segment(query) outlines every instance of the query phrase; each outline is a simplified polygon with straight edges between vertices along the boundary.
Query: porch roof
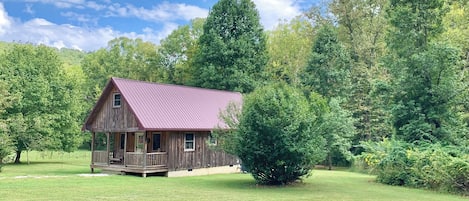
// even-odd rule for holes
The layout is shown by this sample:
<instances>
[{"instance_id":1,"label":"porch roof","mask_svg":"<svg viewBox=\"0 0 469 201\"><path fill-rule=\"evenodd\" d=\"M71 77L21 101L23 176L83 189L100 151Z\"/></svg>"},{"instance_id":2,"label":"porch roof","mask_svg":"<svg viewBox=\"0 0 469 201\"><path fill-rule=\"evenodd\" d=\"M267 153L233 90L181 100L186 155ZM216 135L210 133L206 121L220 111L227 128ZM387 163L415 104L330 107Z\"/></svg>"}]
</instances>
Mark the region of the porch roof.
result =
<instances>
[{"instance_id":1,"label":"porch roof","mask_svg":"<svg viewBox=\"0 0 469 201\"><path fill-rule=\"evenodd\" d=\"M140 130L189 130L208 131L212 130L218 125L224 127L226 126L219 119L219 115L220 111L224 110L231 101L241 105L242 99L241 93L176 85L154 83L112 77L109 81L100 98L85 122L84 129L93 122L95 116L102 106L106 98L112 91L115 86L121 94L122 98L126 101L137 120Z\"/></svg>"}]
</instances>

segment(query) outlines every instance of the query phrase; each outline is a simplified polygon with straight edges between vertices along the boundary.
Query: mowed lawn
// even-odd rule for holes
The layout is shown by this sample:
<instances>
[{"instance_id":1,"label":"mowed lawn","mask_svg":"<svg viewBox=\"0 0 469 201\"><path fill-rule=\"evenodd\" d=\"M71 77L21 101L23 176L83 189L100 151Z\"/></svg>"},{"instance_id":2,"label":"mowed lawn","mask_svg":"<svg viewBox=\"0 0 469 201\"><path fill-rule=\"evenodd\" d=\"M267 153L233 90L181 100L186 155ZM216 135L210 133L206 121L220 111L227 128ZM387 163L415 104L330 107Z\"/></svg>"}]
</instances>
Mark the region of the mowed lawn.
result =
<instances>
[{"instance_id":1,"label":"mowed lawn","mask_svg":"<svg viewBox=\"0 0 469 201\"><path fill-rule=\"evenodd\" d=\"M374 176L343 171L314 170L313 175L300 183L285 187L279 187L257 186L249 174L232 174L177 178L125 176L118 175L86 177L79 174L89 174L90 152L79 151L71 154L65 154L46 152L33 152L29 154L30 164L12 165L7 165L0 174L0 200L192 200L196 201L201 200L308 200L355 200L359 201L368 200L433 200L438 201L469 200L465 197L423 190L390 186L374 183ZM25 153L22 161L27 161Z\"/></svg>"}]
</instances>

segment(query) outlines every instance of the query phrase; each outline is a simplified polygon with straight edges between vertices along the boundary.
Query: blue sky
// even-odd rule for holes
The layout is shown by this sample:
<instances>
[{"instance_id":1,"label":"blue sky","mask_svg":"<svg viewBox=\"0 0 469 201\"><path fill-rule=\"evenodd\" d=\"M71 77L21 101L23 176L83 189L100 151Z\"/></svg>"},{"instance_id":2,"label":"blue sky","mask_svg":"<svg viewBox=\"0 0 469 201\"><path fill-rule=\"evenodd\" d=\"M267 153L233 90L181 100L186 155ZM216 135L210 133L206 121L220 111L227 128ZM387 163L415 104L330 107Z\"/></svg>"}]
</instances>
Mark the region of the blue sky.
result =
<instances>
[{"instance_id":1,"label":"blue sky","mask_svg":"<svg viewBox=\"0 0 469 201\"><path fill-rule=\"evenodd\" d=\"M105 47L108 41L114 38L122 36L133 38L141 38L158 44L160 40L164 38L180 25L186 24L194 18L207 16L210 9L218 0L98 0L91 1L85 0L3 0L0 4L0 41L14 41L39 43L60 48L64 47L90 51ZM305 10L316 4L319 0L254 0L261 17L261 22L267 30L273 29L280 19L290 19L301 14Z\"/></svg>"}]
</instances>

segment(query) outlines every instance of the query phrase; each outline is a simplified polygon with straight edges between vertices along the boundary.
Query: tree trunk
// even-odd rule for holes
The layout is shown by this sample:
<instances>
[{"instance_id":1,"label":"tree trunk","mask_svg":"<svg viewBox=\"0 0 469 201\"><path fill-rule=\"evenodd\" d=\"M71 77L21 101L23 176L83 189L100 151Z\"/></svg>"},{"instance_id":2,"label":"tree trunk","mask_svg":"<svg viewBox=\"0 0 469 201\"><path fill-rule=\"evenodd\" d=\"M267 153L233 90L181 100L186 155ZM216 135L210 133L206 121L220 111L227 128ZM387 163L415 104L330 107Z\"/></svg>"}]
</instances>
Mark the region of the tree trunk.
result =
<instances>
[{"instance_id":1,"label":"tree trunk","mask_svg":"<svg viewBox=\"0 0 469 201\"><path fill-rule=\"evenodd\" d=\"M332 170L332 155L329 151L328 156L328 170Z\"/></svg>"},{"instance_id":2,"label":"tree trunk","mask_svg":"<svg viewBox=\"0 0 469 201\"><path fill-rule=\"evenodd\" d=\"M14 163L17 164L21 163L20 162L21 152L23 151L16 151L16 155Z\"/></svg>"}]
</instances>

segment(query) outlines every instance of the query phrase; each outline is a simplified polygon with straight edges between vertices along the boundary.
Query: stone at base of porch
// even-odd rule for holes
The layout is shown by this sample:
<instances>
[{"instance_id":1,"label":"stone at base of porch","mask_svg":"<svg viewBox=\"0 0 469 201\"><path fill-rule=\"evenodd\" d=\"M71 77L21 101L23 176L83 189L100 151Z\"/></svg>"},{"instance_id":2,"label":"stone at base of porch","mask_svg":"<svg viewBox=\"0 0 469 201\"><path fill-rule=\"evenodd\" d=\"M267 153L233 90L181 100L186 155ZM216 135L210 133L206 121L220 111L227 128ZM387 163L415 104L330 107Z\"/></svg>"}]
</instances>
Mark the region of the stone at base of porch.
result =
<instances>
[{"instance_id":1,"label":"stone at base of porch","mask_svg":"<svg viewBox=\"0 0 469 201\"><path fill-rule=\"evenodd\" d=\"M232 166L227 166L213 167L207 168L191 169L187 170L169 171L167 174L168 177L173 177L194 176L198 176L205 175L218 174L237 173L241 172L241 168L240 165L230 165Z\"/></svg>"}]
</instances>

